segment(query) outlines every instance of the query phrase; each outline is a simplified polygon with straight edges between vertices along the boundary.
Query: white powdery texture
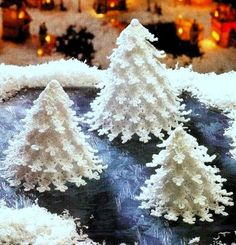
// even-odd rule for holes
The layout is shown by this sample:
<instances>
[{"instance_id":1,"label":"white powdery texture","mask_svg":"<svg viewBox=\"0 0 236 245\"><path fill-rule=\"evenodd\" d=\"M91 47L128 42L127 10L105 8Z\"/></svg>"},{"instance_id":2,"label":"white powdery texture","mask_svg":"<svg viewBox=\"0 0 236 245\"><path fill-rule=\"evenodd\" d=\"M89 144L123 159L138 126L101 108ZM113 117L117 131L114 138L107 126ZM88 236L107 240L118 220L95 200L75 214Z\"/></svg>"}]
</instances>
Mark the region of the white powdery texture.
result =
<instances>
[{"instance_id":1,"label":"white powdery texture","mask_svg":"<svg viewBox=\"0 0 236 245\"><path fill-rule=\"evenodd\" d=\"M98 130L99 135L107 134L110 140L112 140L121 134L123 144L131 139L134 134L138 134L140 141L147 142L151 139L150 133L160 138L163 138L162 130L169 132L172 128L177 126L179 122L184 121L184 116L186 113L182 112L184 105L181 106L176 94L169 85L168 81L165 75L166 70L157 59L161 54L149 43L156 40L154 36L135 19L131 23L121 34L117 41L117 46L110 58L111 63L107 72L108 74L107 79L104 83L100 84L101 88L99 95L91 105L92 112L88 113L88 122L91 126L91 130Z\"/></svg>"},{"instance_id":2,"label":"white powdery texture","mask_svg":"<svg viewBox=\"0 0 236 245\"><path fill-rule=\"evenodd\" d=\"M172 86L176 88L180 91L185 90L189 91L195 96L197 96L200 101L209 105L216 106L222 109L227 111L236 107L236 88L235 84L236 80L236 72L231 72L225 73L218 75L214 73L209 73L203 74L192 71L191 67L187 68L173 69L168 69L167 75Z\"/></svg>"},{"instance_id":3,"label":"white powdery texture","mask_svg":"<svg viewBox=\"0 0 236 245\"><path fill-rule=\"evenodd\" d=\"M150 167L159 167L153 175L145 182L146 186L141 188L143 190L137 199L142 201L140 208L151 209L151 215L159 217L163 215L166 219L176 221L181 216L185 223L194 224L197 216L203 221L213 222L211 210L218 214L227 215L225 208L226 205L232 206L233 204L231 196L232 192L229 193L223 188L223 182L227 181L218 174L220 170L215 167L205 165L206 162L210 163L216 157L207 155L207 148L203 146L199 146L196 139L192 136L185 132L183 128L178 127L164 143L159 146L167 148L157 155L153 155L153 161L146 165Z\"/></svg>"},{"instance_id":4,"label":"white powdery texture","mask_svg":"<svg viewBox=\"0 0 236 245\"><path fill-rule=\"evenodd\" d=\"M77 60L66 60L54 61L48 63L37 65L32 65L24 67L16 66L12 65L8 65L0 64L0 99L6 99L13 95L17 92L24 88L32 88L45 87L52 79L56 79L64 87L72 87L93 86L98 83L99 80L103 79L105 73L94 67L89 67L85 64Z\"/></svg>"},{"instance_id":5,"label":"white powdery texture","mask_svg":"<svg viewBox=\"0 0 236 245\"><path fill-rule=\"evenodd\" d=\"M235 160L236 158L236 110L233 110L230 115L230 116L232 119L233 120L231 125L230 128L229 128L225 131L225 135L230 138L231 138L233 143L231 144L233 145L231 145L233 149L230 152Z\"/></svg>"},{"instance_id":6,"label":"white powdery texture","mask_svg":"<svg viewBox=\"0 0 236 245\"><path fill-rule=\"evenodd\" d=\"M0 211L0 243L8 245L15 245L19 244L24 245L69 245L94 245L98 244L89 239L87 235L83 233L81 228L79 235L77 232L77 228L80 228L78 222L77 226L75 222L67 213L61 216L49 212L44 208L34 205L30 207L26 207L21 209L17 209L9 208L1 204Z\"/></svg>"},{"instance_id":7,"label":"white powdery texture","mask_svg":"<svg viewBox=\"0 0 236 245\"><path fill-rule=\"evenodd\" d=\"M75 111L70 108L73 103L57 81L52 80L38 98L23 120L25 123L24 130L14 137L5 153L7 157L3 163L5 170L5 177L12 186L18 186L23 182L24 190L28 191L36 187L39 192L49 191L51 189L50 185L53 184L55 189L63 192L67 189L66 182L75 183L78 187L86 184L86 179L98 179L104 167L99 159L94 153L96 152L85 140L86 137L78 126L78 119L75 115Z\"/></svg>"}]
</instances>

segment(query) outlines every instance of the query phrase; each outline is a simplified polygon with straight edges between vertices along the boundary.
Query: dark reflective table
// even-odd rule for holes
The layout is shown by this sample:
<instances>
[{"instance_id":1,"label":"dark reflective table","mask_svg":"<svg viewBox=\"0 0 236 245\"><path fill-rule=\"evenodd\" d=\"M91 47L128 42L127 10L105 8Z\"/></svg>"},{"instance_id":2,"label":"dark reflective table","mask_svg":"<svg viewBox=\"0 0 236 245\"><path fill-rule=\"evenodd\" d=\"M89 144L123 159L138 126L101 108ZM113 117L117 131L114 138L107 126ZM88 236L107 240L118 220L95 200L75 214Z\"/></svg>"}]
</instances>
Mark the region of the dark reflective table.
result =
<instances>
[{"instance_id":1,"label":"dark reflective table","mask_svg":"<svg viewBox=\"0 0 236 245\"><path fill-rule=\"evenodd\" d=\"M214 215L214 223L203 223L198 221L195 225L189 225L181 221L175 222L169 222L162 218L158 219L150 216L148 210L142 210L138 208L139 202L135 200L135 196L139 194L140 188L154 171L152 168L148 168L144 165L152 160L152 154L157 154L160 150L155 145L161 142L154 138L146 144L140 142L135 138L122 146L119 139L110 143L106 137L100 137L94 132L88 132L88 125L81 125L84 132L90 135L89 143L99 150L100 158L108 165L108 169L103 173L99 181L89 181L86 186L80 188L70 185L68 191L64 193L53 191L40 194L36 192L25 193L20 189L11 189L4 180L0 177L0 198L4 198L10 206L18 205L22 207L25 199L38 200L39 206L46 207L49 211L61 214L66 208L73 217L81 219L82 224L89 227L86 232L93 240L101 242L105 240L107 244L115 245L119 243L149 245L172 245L187 244L190 238L201 236L201 244L213 244L220 236L227 245L235 240L236 220L236 208L228 206L226 210L230 213L228 217ZM190 120L187 124L190 133L198 139L198 143L205 145L209 149L208 153L217 155L216 160L212 163L221 169L221 175L229 180L224 185L228 191L232 191L236 194L236 161L232 159L228 152L230 148L230 140L223 135L225 130L229 125L229 119L220 111L214 108L208 108L188 93L181 94L187 109L191 109ZM23 127L20 119L24 118L27 109L31 107L32 103L38 96L41 90L30 90L21 92L10 100L0 104L0 160L4 159L2 152L8 146L7 141ZM73 107L79 116L83 115L90 109L89 105L96 95L96 90L87 88L79 89L67 89L66 91L74 102Z\"/></svg>"}]
</instances>

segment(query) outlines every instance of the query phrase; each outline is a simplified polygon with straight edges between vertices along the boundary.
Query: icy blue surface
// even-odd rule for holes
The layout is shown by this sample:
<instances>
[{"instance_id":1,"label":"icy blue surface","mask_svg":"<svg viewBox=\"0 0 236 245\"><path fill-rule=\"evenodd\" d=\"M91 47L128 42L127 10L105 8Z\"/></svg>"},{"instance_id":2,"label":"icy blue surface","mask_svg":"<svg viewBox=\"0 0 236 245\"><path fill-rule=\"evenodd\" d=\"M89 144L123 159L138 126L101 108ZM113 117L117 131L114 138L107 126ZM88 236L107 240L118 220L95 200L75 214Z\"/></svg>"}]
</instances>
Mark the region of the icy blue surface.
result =
<instances>
[{"instance_id":1,"label":"icy blue surface","mask_svg":"<svg viewBox=\"0 0 236 245\"><path fill-rule=\"evenodd\" d=\"M152 168L146 168L145 163L150 162L153 154L159 151L156 147L158 140L154 139L146 145L135 139L123 145L117 140L111 143L104 137L99 137L94 133L88 133L87 125L82 125L83 131L91 136L89 140L91 145L99 150L99 155L108 166L108 169L104 172L99 181L91 181L86 186L79 188L71 186L67 192L61 193L56 191L40 194L33 192L25 193L21 190L15 190L7 187L3 179L0 179L0 197L6 199L10 206L19 202L21 207L25 198L34 200L38 198L39 205L47 208L52 212L60 213L67 208L74 217L80 217L83 225L89 226L88 233L91 238L99 242L106 240L107 244L117 245L124 241L127 245L137 243L143 245L173 245L186 244L189 239L197 236L201 237L201 244L210 244L220 231L236 231L236 211L234 207L226 208L230 215L228 217L214 216L215 221L211 223L198 222L194 225L189 225L182 222L168 222L163 219L152 218L147 210L142 210L138 208L139 203L133 198L140 193L140 187L153 172ZM217 158L214 162L221 170L221 175L229 179L225 186L227 190L236 192L236 161L232 159L228 153L230 141L223 136L224 129L228 127L229 119L220 112L211 108L207 108L189 95L182 95L188 109L193 109L190 115L191 121L187 124L191 134L197 137L198 141L209 148L209 154L216 154ZM4 159L2 152L7 146L7 142L17 131L23 129L20 119L24 118L27 108L31 108L32 102L39 96L40 90L29 90L21 93L7 102L0 104L0 159ZM90 89L72 90L67 90L70 97L74 102L74 108L80 116L89 110L89 104L97 93Z\"/></svg>"}]
</instances>

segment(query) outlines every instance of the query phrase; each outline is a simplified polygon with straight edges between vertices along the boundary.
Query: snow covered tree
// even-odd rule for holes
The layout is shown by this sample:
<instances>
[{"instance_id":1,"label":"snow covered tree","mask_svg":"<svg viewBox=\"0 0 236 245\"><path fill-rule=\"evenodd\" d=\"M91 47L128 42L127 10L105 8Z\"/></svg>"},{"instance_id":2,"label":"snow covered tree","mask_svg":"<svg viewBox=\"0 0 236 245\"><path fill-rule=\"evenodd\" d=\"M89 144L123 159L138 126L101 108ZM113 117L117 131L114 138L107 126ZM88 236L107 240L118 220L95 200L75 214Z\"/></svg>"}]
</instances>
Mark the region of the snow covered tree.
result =
<instances>
[{"instance_id":1,"label":"snow covered tree","mask_svg":"<svg viewBox=\"0 0 236 245\"><path fill-rule=\"evenodd\" d=\"M23 182L24 190L28 191L36 187L39 192L49 191L52 183L55 187L55 189L63 192L67 189L66 182L75 183L78 187L86 184L86 179L99 179L99 173L101 173L104 167L98 157L94 154L96 151L92 149L86 141L86 137L78 126L78 119L75 115L75 112L70 108L73 103L57 81L55 79L49 83L44 91L40 95L38 99L34 101L34 104L27 114L23 122L25 123L24 130L15 136L13 140L9 142L9 148L5 151L6 157L4 162L6 178L12 186L18 186Z\"/></svg>"},{"instance_id":2,"label":"snow covered tree","mask_svg":"<svg viewBox=\"0 0 236 245\"><path fill-rule=\"evenodd\" d=\"M124 143L131 139L134 134L138 134L140 141L147 142L150 140L150 133L162 139L163 135L162 130L169 132L173 128L177 127L179 122L184 121L184 115L187 113L181 112L185 106L180 104L180 99L178 99L176 94L170 86L166 75L166 68L156 59L162 57L162 53L155 49L150 42L157 40L146 28L141 25L137 19L133 19L128 27L122 32L117 41L118 48L116 48L110 58L111 63L107 73L107 79L99 85L101 89L98 97L92 102L91 107L92 111L87 114L88 120L86 121L90 124L91 130L98 130L99 135L108 135L109 139L112 140L122 133L122 142Z\"/></svg>"},{"instance_id":3,"label":"snow covered tree","mask_svg":"<svg viewBox=\"0 0 236 245\"><path fill-rule=\"evenodd\" d=\"M183 128L178 127L173 132L169 138L159 146L167 148L163 150L157 155L153 155L153 161L146 165L150 167L159 167L153 175L145 182L145 186L141 188L142 192L137 199L142 201L140 208L151 209L151 215L159 217L163 215L166 219L176 221L182 215L183 221L190 224L194 224L196 220L195 216L199 216L201 221L213 222L211 210L217 214L228 215L225 211L225 205L233 206L232 198L229 196L234 193L222 189L225 179L218 175L219 171L215 166L205 165L206 162L211 163L216 155L210 156L207 153L207 148L203 146L199 146L196 139L192 136L185 132Z\"/></svg>"}]
</instances>

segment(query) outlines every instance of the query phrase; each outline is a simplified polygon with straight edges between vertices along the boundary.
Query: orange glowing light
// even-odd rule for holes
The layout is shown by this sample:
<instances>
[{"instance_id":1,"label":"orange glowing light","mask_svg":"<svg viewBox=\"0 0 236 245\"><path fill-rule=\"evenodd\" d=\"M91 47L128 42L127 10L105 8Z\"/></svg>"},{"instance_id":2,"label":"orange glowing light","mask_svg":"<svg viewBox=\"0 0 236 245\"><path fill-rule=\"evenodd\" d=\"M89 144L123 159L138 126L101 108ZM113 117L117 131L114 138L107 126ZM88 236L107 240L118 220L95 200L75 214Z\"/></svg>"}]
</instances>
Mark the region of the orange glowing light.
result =
<instances>
[{"instance_id":1,"label":"orange glowing light","mask_svg":"<svg viewBox=\"0 0 236 245\"><path fill-rule=\"evenodd\" d=\"M214 17L217 18L219 17L219 11L217 9L214 13Z\"/></svg>"},{"instance_id":2,"label":"orange glowing light","mask_svg":"<svg viewBox=\"0 0 236 245\"><path fill-rule=\"evenodd\" d=\"M219 33L215 32L217 31L212 31L212 36L214 40L218 42L220 40L220 36Z\"/></svg>"},{"instance_id":3,"label":"orange glowing light","mask_svg":"<svg viewBox=\"0 0 236 245\"><path fill-rule=\"evenodd\" d=\"M25 15L25 12L24 11L20 11L18 14L18 19L24 19Z\"/></svg>"},{"instance_id":4,"label":"orange glowing light","mask_svg":"<svg viewBox=\"0 0 236 245\"><path fill-rule=\"evenodd\" d=\"M43 52L44 53L42 48L39 48L37 51L37 55L39 56L43 56Z\"/></svg>"},{"instance_id":5,"label":"orange glowing light","mask_svg":"<svg viewBox=\"0 0 236 245\"><path fill-rule=\"evenodd\" d=\"M46 3L49 4L51 3L51 0L46 0Z\"/></svg>"},{"instance_id":6,"label":"orange glowing light","mask_svg":"<svg viewBox=\"0 0 236 245\"><path fill-rule=\"evenodd\" d=\"M184 31L182 27L179 27L178 30L178 34L181 35L182 35Z\"/></svg>"},{"instance_id":7,"label":"orange glowing light","mask_svg":"<svg viewBox=\"0 0 236 245\"><path fill-rule=\"evenodd\" d=\"M102 13L98 13L100 14L97 14L98 19L99 18L103 18L105 15Z\"/></svg>"},{"instance_id":8,"label":"orange glowing light","mask_svg":"<svg viewBox=\"0 0 236 245\"><path fill-rule=\"evenodd\" d=\"M203 49L204 50L211 50L215 48L216 46L215 42L213 40L209 39L205 39L201 41L200 44L200 45Z\"/></svg>"},{"instance_id":9,"label":"orange glowing light","mask_svg":"<svg viewBox=\"0 0 236 245\"><path fill-rule=\"evenodd\" d=\"M51 41L51 36L50 35L46 35L45 39L47 43L50 43Z\"/></svg>"},{"instance_id":10,"label":"orange glowing light","mask_svg":"<svg viewBox=\"0 0 236 245\"><path fill-rule=\"evenodd\" d=\"M110 8L114 8L115 6L115 2L111 2L110 4Z\"/></svg>"}]
</instances>

